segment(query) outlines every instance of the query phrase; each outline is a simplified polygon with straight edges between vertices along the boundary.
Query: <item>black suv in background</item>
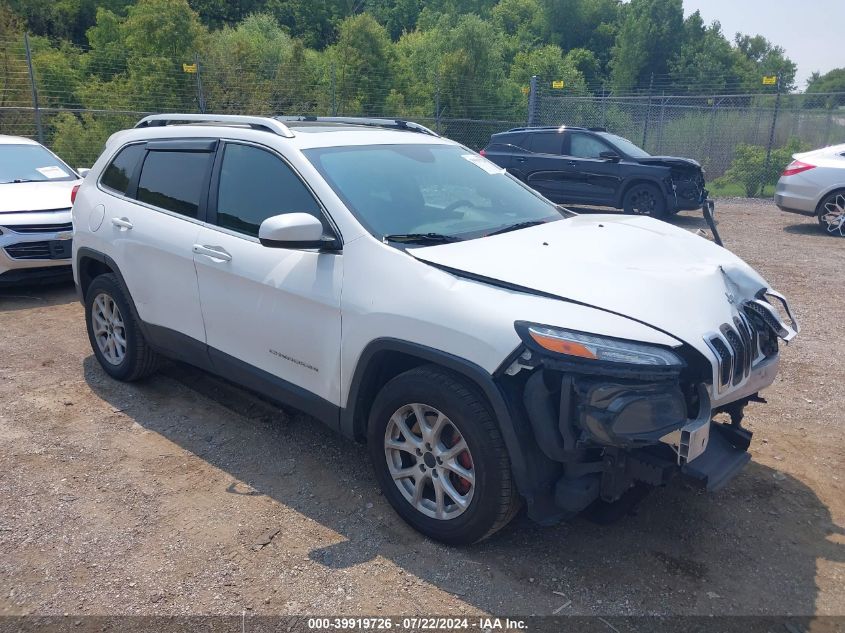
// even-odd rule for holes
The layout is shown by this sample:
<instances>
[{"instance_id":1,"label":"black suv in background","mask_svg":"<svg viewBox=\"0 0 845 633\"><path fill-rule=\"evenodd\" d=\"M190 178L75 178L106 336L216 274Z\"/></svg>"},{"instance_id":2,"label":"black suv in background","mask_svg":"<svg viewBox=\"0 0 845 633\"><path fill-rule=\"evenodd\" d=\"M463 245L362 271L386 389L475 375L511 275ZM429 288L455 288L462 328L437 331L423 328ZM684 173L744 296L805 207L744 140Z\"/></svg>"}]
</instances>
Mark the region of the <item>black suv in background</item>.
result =
<instances>
[{"instance_id":1,"label":"black suv in background","mask_svg":"<svg viewBox=\"0 0 845 633\"><path fill-rule=\"evenodd\" d=\"M576 203L615 207L631 214L641 214L660 218L679 211L700 208L707 197L703 168L693 159L650 155L628 140L599 128L561 127L515 128L492 136L490 142L480 153L521 180L555 203L564 204Z\"/></svg>"}]
</instances>

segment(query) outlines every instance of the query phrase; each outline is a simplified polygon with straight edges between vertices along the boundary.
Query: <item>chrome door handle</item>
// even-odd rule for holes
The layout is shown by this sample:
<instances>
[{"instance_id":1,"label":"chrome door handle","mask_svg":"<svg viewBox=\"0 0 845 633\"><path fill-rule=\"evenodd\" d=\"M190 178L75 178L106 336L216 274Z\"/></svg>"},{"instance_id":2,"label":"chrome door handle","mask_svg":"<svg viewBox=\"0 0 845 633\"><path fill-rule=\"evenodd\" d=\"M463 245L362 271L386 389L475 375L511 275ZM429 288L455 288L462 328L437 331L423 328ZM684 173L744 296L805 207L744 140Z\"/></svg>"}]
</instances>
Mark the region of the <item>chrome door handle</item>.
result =
<instances>
[{"instance_id":1,"label":"chrome door handle","mask_svg":"<svg viewBox=\"0 0 845 633\"><path fill-rule=\"evenodd\" d=\"M232 260L232 256L222 247L218 246L213 246L194 244L192 249L194 254L204 255L213 259L227 262Z\"/></svg>"},{"instance_id":2,"label":"chrome door handle","mask_svg":"<svg viewBox=\"0 0 845 633\"><path fill-rule=\"evenodd\" d=\"M112 218L111 222L115 226L121 229L129 230L133 228L132 222L126 217L120 218Z\"/></svg>"}]
</instances>

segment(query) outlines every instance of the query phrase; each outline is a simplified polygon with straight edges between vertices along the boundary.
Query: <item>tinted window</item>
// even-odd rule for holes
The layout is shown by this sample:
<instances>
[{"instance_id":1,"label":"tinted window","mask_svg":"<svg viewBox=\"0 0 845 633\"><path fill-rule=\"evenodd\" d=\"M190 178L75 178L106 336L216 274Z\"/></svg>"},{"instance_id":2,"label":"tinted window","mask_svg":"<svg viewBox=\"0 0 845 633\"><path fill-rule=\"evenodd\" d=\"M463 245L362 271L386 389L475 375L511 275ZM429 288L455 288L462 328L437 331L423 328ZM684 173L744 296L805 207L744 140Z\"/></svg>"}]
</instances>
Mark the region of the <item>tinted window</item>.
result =
<instances>
[{"instance_id":1,"label":"tinted window","mask_svg":"<svg viewBox=\"0 0 845 633\"><path fill-rule=\"evenodd\" d=\"M530 150L535 153L539 153L559 155L561 152L563 135L558 133L553 132L551 133L539 133L529 135Z\"/></svg>"},{"instance_id":2,"label":"tinted window","mask_svg":"<svg viewBox=\"0 0 845 633\"><path fill-rule=\"evenodd\" d=\"M307 188L287 164L271 153L252 146L236 144L228 144L225 149L221 168L217 207L217 225L257 237L260 223L268 217L295 212L306 212L322 220L322 214L318 204Z\"/></svg>"},{"instance_id":3,"label":"tinted window","mask_svg":"<svg viewBox=\"0 0 845 633\"><path fill-rule=\"evenodd\" d=\"M136 144L123 148L116 156L104 172L100 182L104 186L117 192L125 194L135 169L144 153L144 144Z\"/></svg>"},{"instance_id":4,"label":"tinted window","mask_svg":"<svg viewBox=\"0 0 845 633\"><path fill-rule=\"evenodd\" d=\"M591 135L582 133L571 133L570 150L569 155L581 158L599 158L601 153L610 149L606 144Z\"/></svg>"},{"instance_id":5,"label":"tinted window","mask_svg":"<svg viewBox=\"0 0 845 633\"><path fill-rule=\"evenodd\" d=\"M139 182L137 200L193 218L197 217L205 179L213 154L204 152L162 151L151 151L144 162Z\"/></svg>"}]
</instances>

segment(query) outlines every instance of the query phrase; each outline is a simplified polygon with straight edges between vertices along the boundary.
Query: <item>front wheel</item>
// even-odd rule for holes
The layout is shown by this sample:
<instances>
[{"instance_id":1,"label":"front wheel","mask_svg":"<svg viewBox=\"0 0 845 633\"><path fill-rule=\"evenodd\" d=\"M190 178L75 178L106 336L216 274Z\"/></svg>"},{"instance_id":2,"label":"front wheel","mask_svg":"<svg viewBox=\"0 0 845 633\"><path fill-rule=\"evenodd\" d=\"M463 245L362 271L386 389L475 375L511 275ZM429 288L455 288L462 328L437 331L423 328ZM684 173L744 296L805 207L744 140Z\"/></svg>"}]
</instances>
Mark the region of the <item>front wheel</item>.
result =
<instances>
[{"instance_id":1,"label":"front wheel","mask_svg":"<svg viewBox=\"0 0 845 633\"><path fill-rule=\"evenodd\" d=\"M818 221L821 227L830 235L841 237L845 237L845 191L839 191L829 195L819 204Z\"/></svg>"},{"instance_id":2,"label":"front wheel","mask_svg":"<svg viewBox=\"0 0 845 633\"><path fill-rule=\"evenodd\" d=\"M368 446L378 481L387 499L400 516L418 531L434 539L453 545L470 544L489 536L506 525L519 509L519 499L512 479L507 452L493 416L473 387L457 375L433 366L424 366L406 372L389 381L381 390L372 407L368 430Z\"/></svg>"},{"instance_id":3,"label":"front wheel","mask_svg":"<svg viewBox=\"0 0 845 633\"><path fill-rule=\"evenodd\" d=\"M664 218L667 213L667 207L665 197L658 188L654 185L646 183L640 183L632 186L626 193L623 200L623 209L626 214L639 215L645 215L660 219Z\"/></svg>"}]
</instances>

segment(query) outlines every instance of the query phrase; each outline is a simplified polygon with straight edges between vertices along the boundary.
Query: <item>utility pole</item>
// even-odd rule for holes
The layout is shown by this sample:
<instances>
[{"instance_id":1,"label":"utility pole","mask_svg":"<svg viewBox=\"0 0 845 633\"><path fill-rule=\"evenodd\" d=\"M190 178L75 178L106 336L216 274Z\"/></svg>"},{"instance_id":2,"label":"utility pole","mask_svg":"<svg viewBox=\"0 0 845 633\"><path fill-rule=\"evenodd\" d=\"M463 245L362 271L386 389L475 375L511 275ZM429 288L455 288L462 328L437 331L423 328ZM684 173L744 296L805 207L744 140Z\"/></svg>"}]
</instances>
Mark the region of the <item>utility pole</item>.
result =
<instances>
[{"instance_id":1,"label":"utility pole","mask_svg":"<svg viewBox=\"0 0 845 633\"><path fill-rule=\"evenodd\" d=\"M32 99L34 111L34 117L38 139L39 143L44 144L44 139L43 130L40 113L36 83L33 69L31 52L29 40L27 31L24 35L25 50L29 76L31 87Z\"/></svg>"},{"instance_id":2,"label":"utility pole","mask_svg":"<svg viewBox=\"0 0 845 633\"><path fill-rule=\"evenodd\" d=\"M195 53L194 57L194 61L196 69L196 85L198 106L200 113L204 114L206 111L206 104L203 89L201 77L200 63L198 53Z\"/></svg>"},{"instance_id":3,"label":"utility pole","mask_svg":"<svg viewBox=\"0 0 845 633\"><path fill-rule=\"evenodd\" d=\"M770 167L772 150L775 138L776 126L780 107L781 97L781 75L778 73L776 83L776 97L766 154L766 158L765 162L764 171L761 178L760 193L762 195L764 190Z\"/></svg>"},{"instance_id":4,"label":"utility pole","mask_svg":"<svg viewBox=\"0 0 845 633\"><path fill-rule=\"evenodd\" d=\"M336 75L335 64L332 60L331 67L331 116L337 116L336 88Z\"/></svg>"},{"instance_id":5,"label":"utility pole","mask_svg":"<svg viewBox=\"0 0 845 633\"><path fill-rule=\"evenodd\" d=\"M646 145L649 127L650 111L652 102L652 98L654 79L654 74L652 71L650 78L650 82L649 86L647 106L645 116L644 128L643 133L642 146L644 149Z\"/></svg>"},{"instance_id":6,"label":"utility pole","mask_svg":"<svg viewBox=\"0 0 845 633\"><path fill-rule=\"evenodd\" d=\"M441 109L440 104L440 90L439 69L435 67L435 78L434 76L435 84L435 131L439 134L441 133L440 124Z\"/></svg>"},{"instance_id":7,"label":"utility pole","mask_svg":"<svg viewBox=\"0 0 845 633\"><path fill-rule=\"evenodd\" d=\"M538 109L539 105L538 84L538 76L533 75L530 80L530 86L528 110L528 126L531 127L537 125L538 121Z\"/></svg>"}]
</instances>

